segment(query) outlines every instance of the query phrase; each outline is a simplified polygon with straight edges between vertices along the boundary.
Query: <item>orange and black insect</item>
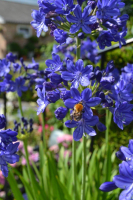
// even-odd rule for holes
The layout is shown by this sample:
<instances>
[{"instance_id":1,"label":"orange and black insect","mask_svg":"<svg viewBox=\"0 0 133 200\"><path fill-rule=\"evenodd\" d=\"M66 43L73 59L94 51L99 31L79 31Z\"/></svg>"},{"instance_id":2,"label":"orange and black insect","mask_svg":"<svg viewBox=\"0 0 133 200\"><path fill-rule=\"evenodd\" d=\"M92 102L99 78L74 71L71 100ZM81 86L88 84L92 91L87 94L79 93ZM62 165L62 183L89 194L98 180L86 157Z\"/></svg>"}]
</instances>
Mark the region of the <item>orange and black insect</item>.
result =
<instances>
[{"instance_id":1,"label":"orange and black insect","mask_svg":"<svg viewBox=\"0 0 133 200\"><path fill-rule=\"evenodd\" d=\"M83 106L81 102L77 104L74 106L74 107L73 111L70 116L71 118L71 120L79 121L82 117L83 111Z\"/></svg>"}]
</instances>

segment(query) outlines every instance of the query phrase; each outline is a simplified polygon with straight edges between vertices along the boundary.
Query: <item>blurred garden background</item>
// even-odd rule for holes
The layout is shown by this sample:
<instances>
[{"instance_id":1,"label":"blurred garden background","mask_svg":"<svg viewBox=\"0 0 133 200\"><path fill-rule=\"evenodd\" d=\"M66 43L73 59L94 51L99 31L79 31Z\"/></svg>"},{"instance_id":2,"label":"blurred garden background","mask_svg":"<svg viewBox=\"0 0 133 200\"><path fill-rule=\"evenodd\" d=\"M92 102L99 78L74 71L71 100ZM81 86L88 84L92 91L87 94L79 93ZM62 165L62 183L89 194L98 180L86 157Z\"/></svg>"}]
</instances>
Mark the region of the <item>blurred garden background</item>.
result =
<instances>
[{"instance_id":1,"label":"blurred garden background","mask_svg":"<svg viewBox=\"0 0 133 200\"><path fill-rule=\"evenodd\" d=\"M59 100L56 104L50 104L46 109L44 115L45 131L47 146L47 154L44 154L41 146L42 144L42 116L41 114L37 116L37 94L34 87L29 91L22 93L22 105L25 117L28 116L28 119L33 118L33 131L28 139L28 146L29 158L32 171L32 176L34 175L33 185L38 185L38 187L36 200L41 200L43 191L44 190L44 199L53 200L64 200L71 199L70 195L73 191L72 180L71 159L72 157L72 137L71 130L64 126L64 121L58 121L55 117L54 112L59 106L63 106ZM35 62L39 64L39 69L43 71L46 67L45 62L47 58L52 59L52 54L50 53L56 51L53 47L54 45L58 45L48 31L47 33L42 32L40 38L36 38L36 33L30 24L32 20L31 15L32 9L38 10L37 0L22 1L16 0L12 0L8 1L4 0L0 0L0 59L4 58L9 51L18 56L18 61L22 56L26 64L29 64L34 57ZM107 194L102 192L98 189L101 183L105 181L111 181L113 176L118 173L118 169L119 159L115 157L115 152L118 151L120 146L127 146L129 139L133 138L133 122L122 130L120 130L112 120L108 130L106 131L101 133L97 131L97 136L93 138L88 138L87 145L87 174L88 176L86 194L86 199L101 200L117 200L119 195L120 190L118 189ZM20 198L20 200L23 199L34 200L31 189L28 184L27 165L24 150L23 143L21 140L19 148L20 161L11 167L13 169L6 180L0 171L0 199L11 200ZM94 67L99 66L104 69L109 61L113 60L116 68L120 70L129 63L133 64L133 41L119 49L113 49L113 42L111 52L105 49L104 54L94 45L94 55L92 55L92 49L89 45L83 48L90 48L90 59L85 59L85 64L92 64ZM20 116L20 112L16 93L0 93L0 113L5 115L7 119L7 128L14 128L15 124L15 121L19 121ZM127 13L130 17L127 24L128 32L125 40L133 39L133 0L124 0L126 5L122 11L123 14ZM77 187L80 191L82 164L81 156L82 152L82 143L77 141L77 158L76 162L78 175L77 183ZM105 112L101 114L101 121L108 120ZM107 151L105 142L107 138L109 142L109 150ZM103 59L100 59L93 61L92 56ZM63 60L63 55L59 53L59 54ZM18 196L23 193L22 198ZM17 183L17 189L12 185L16 186ZM106 156L108 153L108 160ZM107 132L108 131L108 138L107 137Z\"/></svg>"}]
</instances>

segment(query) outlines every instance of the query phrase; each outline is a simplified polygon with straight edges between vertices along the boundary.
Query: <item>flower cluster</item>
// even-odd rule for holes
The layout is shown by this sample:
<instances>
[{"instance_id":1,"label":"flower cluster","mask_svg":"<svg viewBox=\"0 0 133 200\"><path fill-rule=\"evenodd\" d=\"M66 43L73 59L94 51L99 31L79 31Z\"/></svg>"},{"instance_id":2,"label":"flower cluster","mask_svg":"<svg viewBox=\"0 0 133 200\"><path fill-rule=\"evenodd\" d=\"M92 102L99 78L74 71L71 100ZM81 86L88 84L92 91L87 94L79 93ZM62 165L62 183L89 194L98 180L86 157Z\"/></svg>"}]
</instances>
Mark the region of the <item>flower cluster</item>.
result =
<instances>
[{"instance_id":1,"label":"flower cluster","mask_svg":"<svg viewBox=\"0 0 133 200\"><path fill-rule=\"evenodd\" d=\"M123 189L119 197L119 200L127 200L132 199L133 195L133 140L129 140L129 144L128 147L121 146L119 151L116 154L116 155L122 162L119 166L119 175L114 176L112 182L107 182L103 183L100 187L100 191L101 190L105 192L108 192L113 190L117 188L119 188Z\"/></svg>"},{"instance_id":2,"label":"flower cluster","mask_svg":"<svg viewBox=\"0 0 133 200\"><path fill-rule=\"evenodd\" d=\"M121 75L114 65L113 61L110 61L107 65L105 69L101 71L99 67L93 68L93 66L91 65L84 66L83 60L79 59L75 64L72 60L68 59L62 62L59 56L54 53L52 53L53 58L46 60L47 67L45 70L46 77L46 81L42 85L37 88L37 92L39 99L37 100L38 106L37 115L44 111L47 105L51 103L54 103L59 100L63 100L65 107L60 107L55 110L55 115L58 120L63 120L68 114L70 119L64 123L67 127L72 128L76 127L73 136L74 140L80 140L83 135L87 134L91 136L97 135L93 127L96 125L99 131L103 131L107 129L104 124L99 121L99 109L107 109L112 112L114 121L120 129L123 129L123 126L130 124L133 120L133 105L130 103L133 99L133 88L132 75L129 80L131 67L127 71L127 67L123 68Z\"/></svg>"},{"instance_id":3,"label":"flower cluster","mask_svg":"<svg viewBox=\"0 0 133 200\"><path fill-rule=\"evenodd\" d=\"M53 35L55 40L60 44L66 43L66 39L69 37L73 38L77 36L82 39L86 37L90 34L96 34L98 43L100 48L103 49L107 46L111 46L111 41L119 42L120 46L125 43L124 37L126 36L127 31L126 27L126 23L128 19L128 15L126 14L120 16L120 9L126 5L120 0L116 0L114 3L114 0L106 1L108 0L102 0L94 1L90 0L86 1L82 0L81 1L77 0L77 5L76 1L70 0L38 0L39 10L33 10L32 15L33 20L31 24L37 32L37 36L39 37L42 31L48 32L49 27L51 31L51 35Z\"/></svg>"},{"instance_id":4,"label":"flower cluster","mask_svg":"<svg viewBox=\"0 0 133 200\"><path fill-rule=\"evenodd\" d=\"M27 91L28 89L32 89L32 87L35 83L38 84L43 83L45 79L45 75L43 71L39 71L39 64L34 61L34 59L33 59L31 64L25 65L25 64L22 57L19 62L20 63L16 62L16 56L14 55L10 52L11 53L8 53L4 59L0 60L0 92L16 92L19 97L21 97L23 92Z\"/></svg>"},{"instance_id":5,"label":"flower cluster","mask_svg":"<svg viewBox=\"0 0 133 200\"><path fill-rule=\"evenodd\" d=\"M19 156L15 153L19 150L18 149L19 142L15 142L17 141L17 132L10 129L4 130L2 129L4 128L6 124L6 120L4 115L0 115L0 146L0 168L2 172L2 173L6 178L8 175L8 171L9 173L8 167L8 163L11 164L13 164L19 161Z\"/></svg>"},{"instance_id":6,"label":"flower cluster","mask_svg":"<svg viewBox=\"0 0 133 200\"><path fill-rule=\"evenodd\" d=\"M89 60L93 63L95 64L99 62L100 58L100 56L98 56L98 52L97 45L96 41L91 41L88 37L87 39L81 42L81 44L80 57L84 60ZM76 40L69 37L68 39L67 37L66 43L62 45L54 45L53 48L53 53L61 53L65 60L67 58L71 59L69 60L74 60L74 57L76 53Z\"/></svg>"}]
</instances>

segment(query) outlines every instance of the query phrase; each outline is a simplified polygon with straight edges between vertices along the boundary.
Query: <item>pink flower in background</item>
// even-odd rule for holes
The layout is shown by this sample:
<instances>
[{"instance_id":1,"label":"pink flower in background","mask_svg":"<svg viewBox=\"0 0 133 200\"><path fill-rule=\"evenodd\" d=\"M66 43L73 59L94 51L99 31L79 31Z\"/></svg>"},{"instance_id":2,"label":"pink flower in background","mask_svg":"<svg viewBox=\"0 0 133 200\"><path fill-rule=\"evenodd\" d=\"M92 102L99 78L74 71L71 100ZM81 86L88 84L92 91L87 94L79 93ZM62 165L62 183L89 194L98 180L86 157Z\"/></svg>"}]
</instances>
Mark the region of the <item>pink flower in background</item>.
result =
<instances>
[{"instance_id":1,"label":"pink flower in background","mask_svg":"<svg viewBox=\"0 0 133 200\"><path fill-rule=\"evenodd\" d=\"M43 126L39 125L38 132L42 133L42 127Z\"/></svg>"},{"instance_id":2,"label":"pink flower in background","mask_svg":"<svg viewBox=\"0 0 133 200\"><path fill-rule=\"evenodd\" d=\"M54 130L54 126L50 126L50 131L53 131Z\"/></svg>"},{"instance_id":3,"label":"pink flower in background","mask_svg":"<svg viewBox=\"0 0 133 200\"><path fill-rule=\"evenodd\" d=\"M4 198L6 193L4 192L6 191L1 191L0 193L0 197L3 198Z\"/></svg>"},{"instance_id":4,"label":"pink flower in background","mask_svg":"<svg viewBox=\"0 0 133 200\"><path fill-rule=\"evenodd\" d=\"M9 165L15 168L16 167L17 167L18 164L16 163L12 164Z\"/></svg>"},{"instance_id":5,"label":"pink flower in background","mask_svg":"<svg viewBox=\"0 0 133 200\"><path fill-rule=\"evenodd\" d=\"M22 165L26 165L26 160L23 156L21 162Z\"/></svg>"},{"instance_id":6,"label":"pink flower in background","mask_svg":"<svg viewBox=\"0 0 133 200\"><path fill-rule=\"evenodd\" d=\"M23 149L23 142L22 141L18 141L19 143L18 149L20 150Z\"/></svg>"},{"instance_id":7,"label":"pink flower in background","mask_svg":"<svg viewBox=\"0 0 133 200\"><path fill-rule=\"evenodd\" d=\"M0 184L4 185L5 183L5 179L3 175L2 176L2 171L0 171Z\"/></svg>"},{"instance_id":8,"label":"pink flower in background","mask_svg":"<svg viewBox=\"0 0 133 200\"><path fill-rule=\"evenodd\" d=\"M48 129L49 127L49 125L47 124L45 124L45 129Z\"/></svg>"},{"instance_id":9,"label":"pink flower in background","mask_svg":"<svg viewBox=\"0 0 133 200\"><path fill-rule=\"evenodd\" d=\"M72 142L73 138L73 136L68 134L63 134L65 135L62 135L57 138L57 142L59 143L66 142Z\"/></svg>"},{"instance_id":10,"label":"pink flower in background","mask_svg":"<svg viewBox=\"0 0 133 200\"><path fill-rule=\"evenodd\" d=\"M39 153L37 152L32 154L29 156L30 165L31 164L33 163L30 161L37 162L39 159Z\"/></svg>"},{"instance_id":11,"label":"pink flower in background","mask_svg":"<svg viewBox=\"0 0 133 200\"><path fill-rule=\"evenodd\" d=\"M69 150L65 150L64 153L64 159L68 154L70 158L72 156L72 152Z\"/></svg>"},{"instance_id":12,"label":"pink flower in background","mask_svg":"<svg viewBox=\"0 0 133 200\"><path fill-rule=\"evenodd\" d=\"M49 150L55 152L53 153L57 153L59 150L59 149L58 145L54 145L50 147Z\"/></svg>"}]
</instances>

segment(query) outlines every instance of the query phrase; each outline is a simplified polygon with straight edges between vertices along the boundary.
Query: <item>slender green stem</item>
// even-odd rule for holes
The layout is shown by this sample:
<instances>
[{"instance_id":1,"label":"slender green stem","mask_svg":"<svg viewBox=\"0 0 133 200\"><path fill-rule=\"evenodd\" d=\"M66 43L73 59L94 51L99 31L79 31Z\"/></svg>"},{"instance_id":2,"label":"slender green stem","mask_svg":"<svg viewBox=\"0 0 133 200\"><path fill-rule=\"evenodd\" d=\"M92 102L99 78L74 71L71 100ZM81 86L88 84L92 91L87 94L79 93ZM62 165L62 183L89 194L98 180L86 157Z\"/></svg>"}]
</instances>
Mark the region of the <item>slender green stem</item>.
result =
<instances>
[{"instance_id":1,"label":"slender green stem","mask_svg":"<svg viewBox=\"0 0 133 200\"><path fill-rule=\"evenodd\" d=\"M83 136L83 145L82 160L82 181L81 196L81 200L85 200L85 190L86 176L86 138L87 137Z\"/></svg>"},{"instance_id":2,"label":"slender green stem","mask_svg":"<svg viewBox=\"0 0 133 200\"><path fill-rule=\"evenodd\" d=\"M18 96L19 108L20 109L21 117L24 117L23 110L22 111L22 106L21 97Z\"/></svg>"},{"instance_id":3,"label":"slender green stem","mask_svg":"<svg viewBox=\"0 0 133 200\"><path fill-rule=\"evenodd\" d=\"M109 138L109 130L111 122L112 117L112 113L110 112L108 111L110 110L106 110L106 130L105 135L106 147L108 150Z\"/></svg>"},{"instance_id":4,"label":"slender green stem","mask_svg":"<svg viewBox=\"0 0 133 200\"><path fill-rule=\"evenodd\" d=\"M72 147L72 164L73 178L73 182L74 196L74 200L77 200L77 183L76 170L77 172L76 167L76 141L73 140Z\"/></svg>"},{"instance_id":5,"label":"slender green stem","mask_svg":"<svg viewBox=\"0 0 133 200\"><path fill-rule=\"evenodd\" d=\"M81 45L81 41L77 36L77 47L76 60L80 59L80 49Z\"/></svg>"},{"instance_id":6,"label":"slender green stem","mask_svg":"<svg viewBox=\"0 0 133 200\"><path fill-rule=\"evenodd\" d=\"M34 190L34 186L33 185L34 181L32 177L32 174L30 165L29 160L29 156L27 148L27 140L25 140L23 141L24 145L25 154L27 165L28 173L31 185L32 190L34 197L35 200L37 200L36 195L36 191Z\"/></svg>"},{"instance_id":7,"label":"slender green stem","mask_svg":"<svg viewBox=\"0 0 133 200\"><path fill-rule=\"evenodd\" d=\"M42 113L42 126L43 140L43 148L46 153L46 148L47 150L46 145L46 141L45 128L45 122L44 113Z\"/></svg>"}]
</instances>

